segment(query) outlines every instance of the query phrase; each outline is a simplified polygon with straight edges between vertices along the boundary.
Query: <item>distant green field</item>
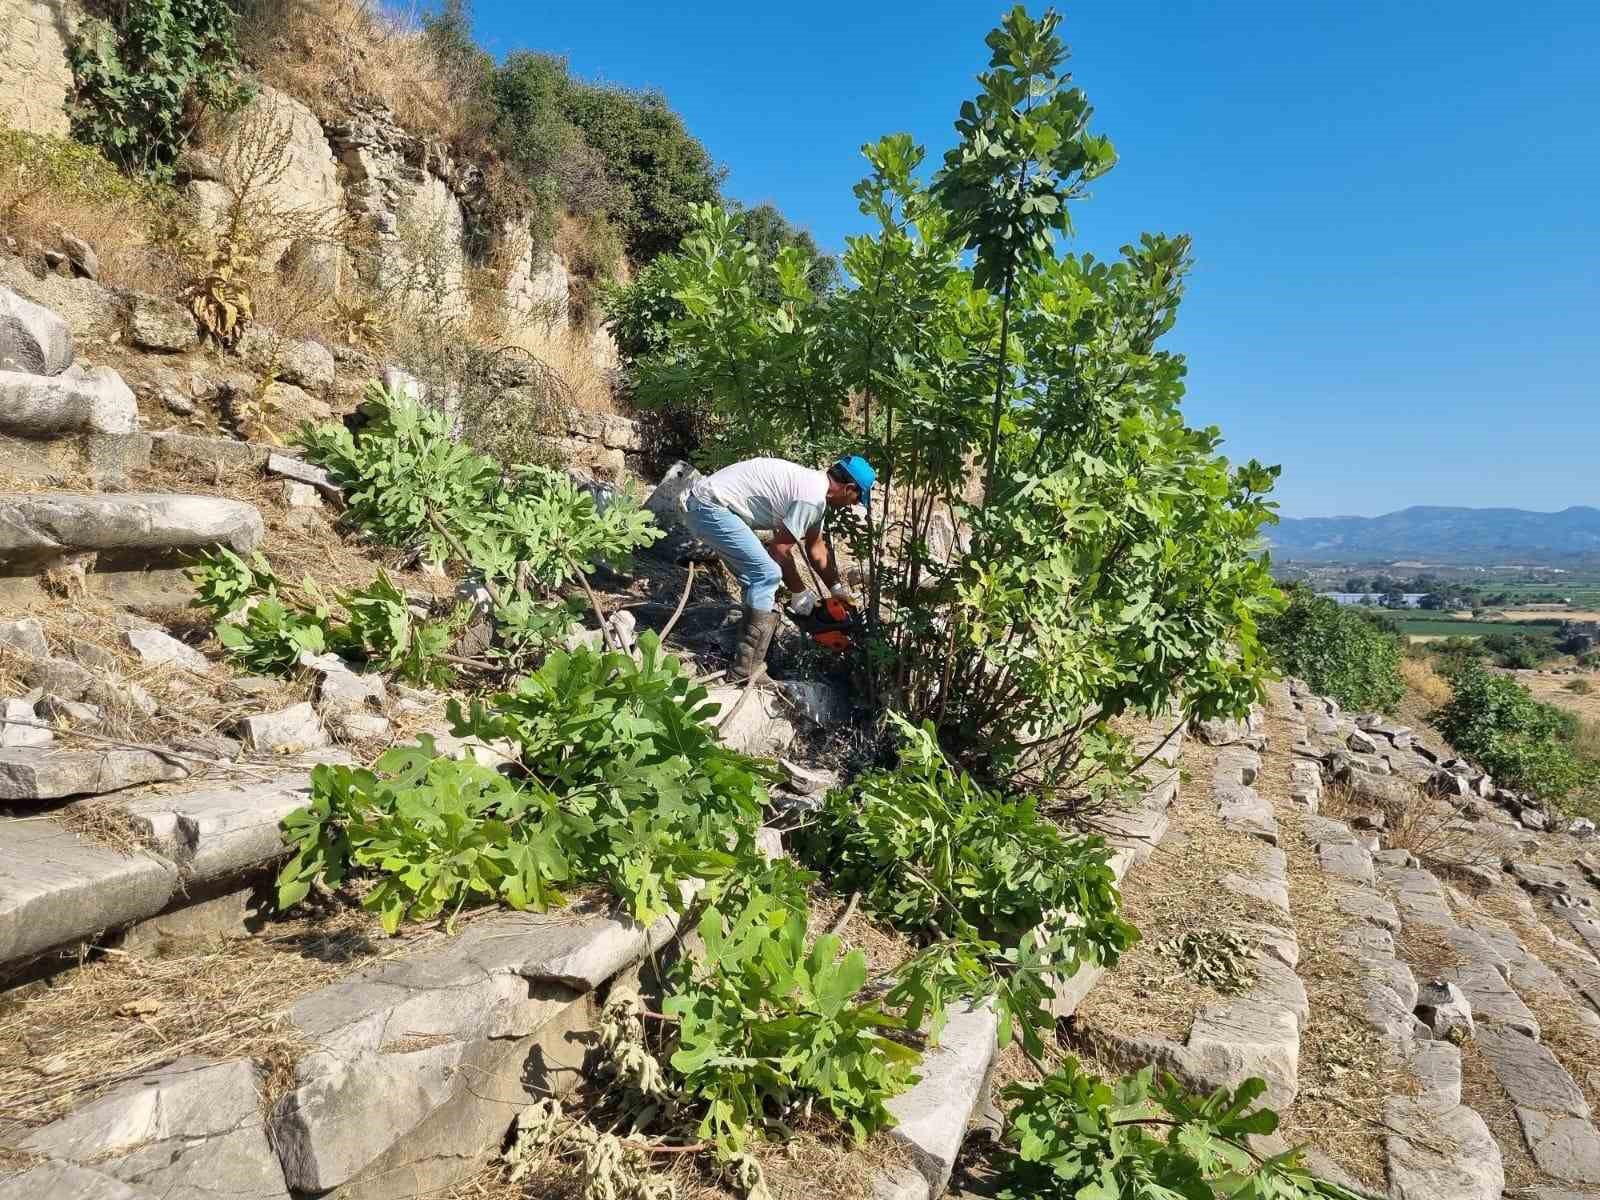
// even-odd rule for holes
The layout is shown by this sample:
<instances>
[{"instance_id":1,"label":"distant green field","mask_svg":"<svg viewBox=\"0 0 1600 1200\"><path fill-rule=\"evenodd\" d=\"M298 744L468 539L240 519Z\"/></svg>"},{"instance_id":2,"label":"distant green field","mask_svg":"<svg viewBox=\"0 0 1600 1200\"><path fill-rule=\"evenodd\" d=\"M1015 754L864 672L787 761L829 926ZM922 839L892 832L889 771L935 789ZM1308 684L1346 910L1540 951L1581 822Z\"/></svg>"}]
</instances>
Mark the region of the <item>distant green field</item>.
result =
<instances>
[{"instance_id":1,"label":"distant green field","mask_svg":"<svg viewBox=\"0 0 1600 1200\"><path fill-rule=\"evenodd\" d=\"M1450 619L1446 617L1408 615L1391 618L1403 634L1421 636L1479 636L1493 632L1525 632L1532 633L1549 632L1560 626L1558 620L1544 621L1494 622Z\"/></svg>"}]
</instances>

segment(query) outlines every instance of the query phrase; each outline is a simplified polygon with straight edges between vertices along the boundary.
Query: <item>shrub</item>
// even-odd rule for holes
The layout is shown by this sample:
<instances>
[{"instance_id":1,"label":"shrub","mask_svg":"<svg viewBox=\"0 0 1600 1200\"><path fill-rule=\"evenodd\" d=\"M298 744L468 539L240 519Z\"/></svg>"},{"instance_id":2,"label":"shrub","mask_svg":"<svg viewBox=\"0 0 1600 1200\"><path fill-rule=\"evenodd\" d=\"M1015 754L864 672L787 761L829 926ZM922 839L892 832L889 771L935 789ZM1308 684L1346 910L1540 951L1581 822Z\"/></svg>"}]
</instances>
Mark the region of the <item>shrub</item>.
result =
<instances>
[{"instance_id":1,"label":"shrub","mask_svg":"<svg viewBox=\"0 0 1600 1200\"><path fill-rule=\"evenodd\" d=\"M1558 653L1558 648L1552 637L1510 632L1492 632L1481 637L1482 647L1485 653L1495 659L1496 665L1510 669L1531 669Z\"/></svg>"},{"instance_id":2,"label":"shrub","mask_svg":"<svg viewBox=\"0 0 1600 1200\"><path fill-rule=\"evenodd\" d=\"M1262 622L1262 640L1284 673L1304 679L1317 693L1330 696L1349 708L1391 711L1405 693L1400 670L1401 649L1398 637L1363 612L1344 607L1301 586L1290 591L1288 607Z\"/></svg>"},{"instance_id":3,"label":"shrub","mask_svg":"<svg viewBox=\"0 0 1600 1200\"><path fill-rule=\"evenodd\" d=\"M849 789L834 791L795 848L802 860L822 871L837 891L858 891L869 910L930 946L903 969L891 1001L907 1005L913 1023L930 1009L939 1017L949 999L994 1000L1000 1014L1002 1045L1017 1031L1031 1052L1039 1053L1051 1021L1047 1010L1052 976L1066 979L1084 963L1113 964L1138 935L1118 914L1119 900L1104 844L1098 838L1071 838L1039 813L1033 798L1004 796L980 787L970 776L952 768L939 750L931 723L919 728L895 718L903 743L896 769L867 773Z\"/></svg>"},{"instance_id":4,"label":"shrub","mask_svg":"<svg viewBox=\"0 0 1600 1200\"><path fill-rule=\"evenodd\" d=\"M1452 699L1431 716L1442 734L1460 751L1474 760L1500 784L1555 802L1562 799L1580 783L1583 771L1569 744L1578 731L1575 717L1553 706L1536 701L1527 689L1510 678L1469 663L1451 676Z\"/></svg>"},{"instance_id":5,"label":"shrub","mask_svg":"<svg viewBox=\"0 0 1600 1200\"><path fill-rule=\"evenodd\" d=\"M1582 696L1591 694L1593 688L1590 682L1584 679L1577 679L1569 682L1565 685L1565 689L1573 694Z\"/></svg>"},{"instance_id":6,"label":"shrub","mask_svg":"<svg viewBox=\"0 0 1600 1200\"><path fill-rule=\"evenodd\" d=\"M69 109L74 134L125 169L164 178L204 115L233 112L247 103L252 92L240 75L233 13L225 0L129 0L112 8L112 19L93 18L83 21L67 53L76 84Z\"/></svg>"}]
</instances>

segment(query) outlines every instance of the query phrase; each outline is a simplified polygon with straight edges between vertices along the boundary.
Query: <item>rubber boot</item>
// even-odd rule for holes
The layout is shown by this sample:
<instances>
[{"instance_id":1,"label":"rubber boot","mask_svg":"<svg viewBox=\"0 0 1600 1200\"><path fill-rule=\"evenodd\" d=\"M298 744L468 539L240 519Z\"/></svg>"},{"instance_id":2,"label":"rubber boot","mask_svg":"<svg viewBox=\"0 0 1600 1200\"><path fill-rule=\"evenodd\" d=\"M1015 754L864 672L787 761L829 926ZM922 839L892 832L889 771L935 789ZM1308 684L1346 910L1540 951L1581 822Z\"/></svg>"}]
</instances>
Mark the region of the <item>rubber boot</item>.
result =
<instances>
[{"instance_id":1,"label":"rubber boot","mask_svg":"<svg viewBox=\"0 0 1600 1200\"><path fill-rule=\"evenodd\" d=\"M742 684L755 675L764 674L764 665L769 646L778 625L779 615L776 610L758 611L746 606L736 645L736 651L730 675L731 682Z\"/></svg>"}]
</instances>

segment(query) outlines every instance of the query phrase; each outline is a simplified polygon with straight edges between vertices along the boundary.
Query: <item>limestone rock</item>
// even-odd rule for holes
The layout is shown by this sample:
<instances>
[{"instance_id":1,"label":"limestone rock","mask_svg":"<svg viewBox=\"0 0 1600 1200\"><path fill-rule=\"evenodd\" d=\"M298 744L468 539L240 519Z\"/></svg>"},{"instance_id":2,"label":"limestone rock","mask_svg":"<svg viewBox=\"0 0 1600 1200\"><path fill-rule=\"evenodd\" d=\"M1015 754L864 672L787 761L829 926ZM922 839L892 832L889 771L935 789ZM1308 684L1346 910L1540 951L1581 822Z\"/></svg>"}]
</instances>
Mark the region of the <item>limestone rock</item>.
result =
<instances>
[{"instance_id":1,"label":"limestone rock","mask_svg":"<svg viewBox=\"0 0 1600 1200\"><path fill-rule=\"evenodd\" d=\"M181 1058L128 1084L30 1135L21 1145L26 1150L73 1162L171 1200L204 1200L223 1194L242 1200L289 1200L282 1169L267 1137L260 1112L259 1071L248 1059L219 1063L199 1058Z\"/></svg>"},{"instance_id":2,"label":"limestone rock","mask_svg":"<svg viewBox=\"0 0 1600 1200\"><path fill-rule=\"evenodd\" d=\"M909 1148L914 1166L925 1178L933 1195L941 1195L948 1183L972 1115L985 1100L996 1053L997 1018L991 1006L953 1010L937 1046L927 1051L919 1067L920 1081L910 1089L886 1103L896 1122L889 1135Z\"/></svg>"},{"instance_id":3,"label":"limestone rock","mask_svg":"<svg viewBox=\"0 0 1600 1200\"><path fill-rule=\"evenodd\" d=\"M42 746L53 742L53 733L47 728L36 728L42 723L33 702L20 698L11 698L0 701L0 748L17 748Z\"/></svg>"},{"instance_id":4,"label":"limestone rock","mask_svg":"<svg viewBox=\"0 0 1600 1200\"><path fill-rule=\"evenodd\" d=\"M215 880L237 876L282 857L286 852L280 829L283 818L310 800L310 774L296 769L269 781L205 785L183 790L162 790L136 794L123 801L123 808L136 831L163 856L175 863L186 880Z\"/></svg>"},{"instance_id":5,"label":"limestone rock","mask_svg":"<svg viewBox=\"0 0 1600 1200\"><path fill-rule=\"evenodd\" d=\"M1553 1114L1589 1119L1591 1114L1582 1092L1565 1068L1548 1048L1527 1035L1486 1022L1480 1022L1475 1040L1502 1087L1516 1106Z\"/></svg>"},{"instance_id":6,"label":"limestone rock","mask_svg":"<svg viewBox=\"0 0 1600 1200\"><path fill-rule=\"evenodd\" d=\"M1373 857L1366 850L1352 842L1319 844L1317 848L1319 863L1323 871L1341 878L1370 885L1374 882Z\"/></svg>"},{"instance_id":7,"label":"limestone rock","mask_svg":"<svg viewBox=\"0 0 1600 1200\"><path fill-rule=\"evenodd\" d=\"M129 856L77 837L46 819L4 819L0 821L0 963L12 963L57 946L92 938L103 932L155 915L166 906L176 887L177 875L173 865L142 853Z\"/></svg>"},{"instance_id":8,"label":"limestone rock","mask_svg":"<svg viewBox=\"0 0 1600 1200\"><path fill-rule=\"evenodd\" d=\"M0 750L0 800L29 802L109 793L137 785L185 778L191 771L182 761L144 750L104 748L98 749L71 749L51 746Z\"/></svg>"},{"instance_id":9,"label":"limestone rock","mask_svg":"<svg viewBox=\"0 0 1600 1200\"><path fill-rule=\"evenodd\" d=\"M1415 1007L1416 1015L1429 1029L1435 1038L1456 1043L1470 1039L1475 1031L1470 1003L1455 984L1442 979L1431 981L1421 987Z\"/></svg>"},{"instance_id":10,"label":"limestone rock","mask_svg":"<svg viewBox=\"0 0 1600 1200\"><path fill-rule=\"evenodd\" d=\"M242 554L253 550L265 536L261 514L250 504L218 497L157 493L88 494L52 492L48 493L0 493L0 563L46 558L76 551L129 550L167 551L224 545Z\"/></svg>"},{"instance_id":11,"label":"limestone rock","mask_svg":"<svg viewBox=\"0 0 1600 1200\"><path fill-rule=\"evenodd\" d=\"M318 492L309 485L292 480L284 480L281 486L281 496L284 506L292 509L309 510L316 510L323 508L323 502Z\"/></svg>"},{"instance_id":12,"label":"limestone rock","mask_svg":"<svg viewBox=\"0 0 1600 1200\"><path fill-rule=\"evenodd\" d=\"M34 438L55 438L77 433L125 434L134 432L138 427L137 405L133 393L113 369L103 366L87 370L76 369L53 377L0 370L0 432Z\"/></svg>"},{"instance_id":13,"label":"limestone rock","mask_svg":"<svg viewBox=\"0 0 1600 1200\"><path fill-rule=\"evenodd\" d=\"M1250 735L1251 731L1247 722L1224 718L1209 718L1195 722L1194 731L1201 741L1210 746L1222 747L1240 742Z\"/></svg>"},{"instance_id":14,"label":"limestone rock","mask_svg":"<svg viewBox=\"0 0 1600 1200\"><path fill-rule=\"evenodd\" d=\"M260 326L251 326L240 339L237 348L239 355L251 369L264 374L270 372L273 378L317 392L324 392L333 386L335 375L335 363L332 353L319 342L284 337Z\"/></svg>"},{"instance_id":15,"label":"limestone rock","mask_svg":"<svg viewBox=\"0 0 1600 1200\"><path fill-rule=\"evenodd\" d=\"M1600 1184L1600 1135L1589 1120L1540 1112L1529 1108L1517 1107L1515 1113L1527 1147L1537 1165L1549 1175L1567 1182Z\"/></svg>"},{"instance_id":16,"label":"limestone rock","mask_svg":"<svg viewBox=\"0 0 1600 1200\"><path fill-rule=\"evenodd\" d=\"M826 729L838 726L849 718L851 706L848 695L840 688L825 680L784 680L779 685L796 710L814 725Z\"/></svg>"},{"instance_id":17,"label":"limestone rock","mask_svg":"<svg viewBox=\"0 0 1600 1200\"><path fill-rule=\"evenodd\" d=\"M59 244L75 273L91 280L98 279L100 266L97 254L89 243L71 233L63 232L58 239Z\"/></svg>"},{"instance_id":18,"label":"limestone rock","mask_svg":"<svg viewBox=\"0 0 1600 1200\"><path fill-rule=\"evenodd\" d=\"M756 757L778 757L786 751L796 736L795 726L784 715L784 706L767 687L757 684L741 706L740 699L745 687L728 685L710 688L709 699L720 706L720 712L711 719L718 727L718 736L723 743L731 748Z\"/></svg>"},{"instance_id":19,"label":"limestone rock","mask_svg":"<svg viewBox=\"0 0 1600 1200\"><path fill-rule=\"evenodd\" d=\"M802 796L809 796L826 791L838 785L839 781L837 774L828 771L807 767L785 758L779 758L779 766L784 772L786 785L790 791Z\"/></svg>"},{"instance_id":20,"label":"limestone rock","mask_svg":"<svg viewBox=\"0 0 1600 1200\"><path fill-rule=\"evenodd\" d=\"M200 651L159 630L153 629L136 629L123 632L123 637L129 647L145 664L153 666L174 666L202 674L209 673L211 664Z\"/></svg>"},{"instance_id":21,"label":"limestone rock","mask_svg":"<svg viewBox=\"0 0 1600 1200\"><path fill-rule=\"evenodd\" d=\"M276 712L260 714L242 719L237 729L248 748L259 752L293 754L329 745L330 738L311 703L302 702Z\"/></svg>"},{"instance_id":22,"label":"limestone rock","mask_svg":"<svg viewBox=\"0 0 1600 1200\"><path fill-rule=\"evenodd\" d=\"M334 241L303 236L292 242L279 260L277 267L279 274L303 287L329 295L337 295L344 264L343 249Z\"/></svg>"},{"instance_id":23,"label":"limestone rock","mask_svg":"<svg viewBox=\"0 0 1600 1200\"><path fill-rule=\"evenodd\" d=\"M342 490L332 479L326 470L294 456L275 452L268 455L265 465L267 472L314 488L322 495L336 502L342 501Z\"/></svg>"},{"instance_id":24,"label":"limestone rock","mask_svg":"<svg viewBox=\"0 0 1600 1200\"><path fill-rule=\"evenodd\" d=\"M49 309L24 298L8 288L0 286L0 373L22 372L35 375L54 376L66 369L73 359L72 333L66 321Z\"/></svg>"},{"instance_id":25,"label":"limestone rock","mask_svg":"<svg viewBox=\"0 0 1600 1200\"><path fill-rule=\"evenodd\" d=\"M680 503L683 496L703 476L687 462L678 461L670 467L644 503L644 507L655 516L657 523L667 529L683 524L683 515Z\"/></svg>"},{"instance_id":26,"label":"limestone rock","mask_svg":"<svg viewBox=\"0 0 1600 1200\"><path fill-rule=\"evenodd\" d=\"M49 648L40 622L33 618L21 618L7 621L0 621L0 650L10 651L31 658L46 658L49 654Z\"/></svg>"},{"instance_id":27,"label":"limestone rock","mask_svg":"<svg viewBox=\"0 0 1600 1200\"><path fill-rule=\"evenodd\" d=\"M1383 1118L1388 1131L1384 1143L1390 1200L1500 1200L1505 1182L1500 1151L1482 1118L1470 1108L1459 1106L1443 1111L1423 1100L1403 1097L1390 1100Z\"/></svg>"},{"instance_id":28,"label":"limestone rock","mask_svg":"<svg viewBox=\"0 0 1600 1200\"><path fill-rule=\"evenodd\" d=\"M386 738L392 729L389 720L380 714L358 711L339 711L330 718L329 725L334 735L345 741L359 741Z\"/></svg>"},{"instance_id":29,"label":"limestone rock","mask_svg":"<svg viewBox=\"0 0 1600 1200\"><path fill-rule=\"evenodd\" d=\"M137 1189L100 1171L60 1162L48 1161L17 1174L0 1180L0 1200L144 1200L159 1200L155 1194L143 1189Z\"/></svg>"},{"instance_id":30,"label":"limestone rock","mask_svg":"<svg viewBox=\"0 0 1600 1200\"><path fill-rule=\"evenodd\" d=\"M1357 729L1350 732L1346 740L1346 744L1353 752L1367 754L1375 754L1378 750L1378 745L1375 739L1363 730Z\"/></svg>"},{"instance_id":31,"label":"limestone rock","mask_svg":"<svg viewBox=\"0 0 1600 1200\"><path fill-rule=\"evenodd\" d=\"M199 339L198 327L192 313L180 304L157 296L134 292L127 294L126 336L130 343L143 349L164 352L180 352L193 348Z\"/></svg>"}]
</instances>

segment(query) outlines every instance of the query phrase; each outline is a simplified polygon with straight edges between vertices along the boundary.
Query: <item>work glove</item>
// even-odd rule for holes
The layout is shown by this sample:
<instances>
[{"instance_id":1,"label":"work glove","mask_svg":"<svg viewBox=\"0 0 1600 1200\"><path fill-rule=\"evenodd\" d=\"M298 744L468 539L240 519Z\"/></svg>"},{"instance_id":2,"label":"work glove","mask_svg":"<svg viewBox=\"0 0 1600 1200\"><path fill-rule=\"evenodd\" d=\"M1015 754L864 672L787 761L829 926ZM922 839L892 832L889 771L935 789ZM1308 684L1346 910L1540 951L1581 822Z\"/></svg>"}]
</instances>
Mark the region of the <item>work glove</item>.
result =
<instances>
[{"instance_id":1,"label":"work glove","mask_svg":"<svg viewBox=\"0 0 1600 1200\"><path fill-rule=\"evenodd\" d=\"M794 596L790 603L790 611L797 617L804 618L810 616L818 603L818 598L812 591L806 590Z\"/></svg>"},{"instance_id":2,"label":"work glove","mask_svg":"<svg viewBox=\"0 0 1600 1200\"><path fill-rule=\"evenodd\" d=\"M832 587L831 592L832 597L848 607L854 607L857 599L848 583L841 581Z\"/></svg>"}]
</instances>

